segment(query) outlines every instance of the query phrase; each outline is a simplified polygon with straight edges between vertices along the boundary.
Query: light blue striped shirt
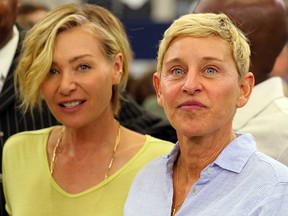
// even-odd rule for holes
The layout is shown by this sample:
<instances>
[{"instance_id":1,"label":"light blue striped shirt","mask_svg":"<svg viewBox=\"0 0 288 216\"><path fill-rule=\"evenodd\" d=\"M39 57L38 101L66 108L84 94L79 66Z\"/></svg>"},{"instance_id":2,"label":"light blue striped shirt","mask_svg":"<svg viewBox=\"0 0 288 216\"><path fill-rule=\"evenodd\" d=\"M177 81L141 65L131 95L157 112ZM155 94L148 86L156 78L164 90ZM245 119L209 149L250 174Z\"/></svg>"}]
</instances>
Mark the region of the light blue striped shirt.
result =
<instances>
[{"instance_id":1,"label":"light blue striped shirt","mask_svg":"<svg viewBox=\"0 0 288 216\"><path fill-rule=\"evenodd\" d=\"M251 216L288 216L288 167L265 155L257 151L254 139L250 134L240 135L229 144L221 153L214 162L207 166L201 173L201 177L191 189L185 201L177 213L176 216L210 216L214 215ZM149 163L135 178L126 203L124 213L125 216L170 216L173 197L173 186L172 181L173 164L179 152L179 147L177 143L171 152L168 156L163 156Z\"/></svg>"}]
</instances>

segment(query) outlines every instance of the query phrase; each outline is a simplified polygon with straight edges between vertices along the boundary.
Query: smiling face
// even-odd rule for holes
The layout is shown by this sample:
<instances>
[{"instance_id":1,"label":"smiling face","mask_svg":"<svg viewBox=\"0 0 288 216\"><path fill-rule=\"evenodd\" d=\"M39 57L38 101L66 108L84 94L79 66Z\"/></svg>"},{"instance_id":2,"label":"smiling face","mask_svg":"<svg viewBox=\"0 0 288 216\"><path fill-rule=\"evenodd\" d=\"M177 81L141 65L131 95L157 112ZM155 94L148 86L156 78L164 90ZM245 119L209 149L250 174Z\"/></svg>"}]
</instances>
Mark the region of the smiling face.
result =
<instances>
[{"instance_id":1,"label":"smiling face","mask_svg":"<svg viewBox=\"0 0 288 216\"><path fill-rule=\"evenodd\" d=\"M232 52L229 44L218 37L215 36L206 38L180 37L173 40L164 56L162 70L155 74L153 79L158 98L158 103L163 107L170 122L178 133L187 137L204 136L223 131L232 130L232 121L236 108L244 106L249 98L253 84L253 75L249 72L240 80L237 71L235 62L232 56Z\"/></svg>"},{"instance_id":2,"label":"smiling face","mask_svg":"<svg viewBox=\"0 0 288 216\"><path fill-rule=\"evenodd\" d=\"M54 116L64 125L72 127L82 127L86 125L92 124L101 118L105 119L108 116L113 116L111 105L112 90L112 86L119 83L122 75L122 67L123 59L121 54L117 54L113 61L108 60L103 54L100 42L93 36L93 32L86 26L81 26L70 29L60 33L56 38L51 68L48 75L41 85L41 91L45 100Z\"/></svg>"}]
</instances>

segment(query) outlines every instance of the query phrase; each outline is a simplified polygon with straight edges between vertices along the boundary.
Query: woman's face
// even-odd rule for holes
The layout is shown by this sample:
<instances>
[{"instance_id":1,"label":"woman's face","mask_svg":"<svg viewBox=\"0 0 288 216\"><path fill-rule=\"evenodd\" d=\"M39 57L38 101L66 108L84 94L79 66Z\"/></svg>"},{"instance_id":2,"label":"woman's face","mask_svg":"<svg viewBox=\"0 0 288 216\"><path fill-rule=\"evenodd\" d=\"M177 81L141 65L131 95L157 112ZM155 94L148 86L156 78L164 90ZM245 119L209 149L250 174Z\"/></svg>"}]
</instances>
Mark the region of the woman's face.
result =
<instances>
[{"instance_id":1,"label":"woman's face","mask_svg":"<svg viewBox=\"0 0 288 216\"><path fill-rule=\"evenodd\" d=\"M101 51L101 44L93 35L92 31L85 26L73 28L60 33L56 39L53 55L53 59L50 71L40 87L45 100L53 114L62 124L72 127L81 127L92 124L113 114L110 101L112 96L112 86L119 83L122 75L122 63L123 59L121 54L117 54L114 61L108 61Z\"/></svg>"},{"instance_id":2,"label":"woman's face","mask_svg":"<svg viewBox=\"0 0 288 216\"><path fill-rule=\"evenodd\" d=\"M243 77L243 81L239 79L235 63L232 56L232 52L228 43L220 38L215 36L204 38L180 37L172 41L164 57L163 66L160 79L158 74L154 74L153 79L158 98L158 103L163 107L170 122L177 131L177 133L187 137L204 136L223 130L232 130L232 120L237 107L241 107L245 105L249 97L253 83L253 75L249 73Z\"/></svg>"}]
</instances>

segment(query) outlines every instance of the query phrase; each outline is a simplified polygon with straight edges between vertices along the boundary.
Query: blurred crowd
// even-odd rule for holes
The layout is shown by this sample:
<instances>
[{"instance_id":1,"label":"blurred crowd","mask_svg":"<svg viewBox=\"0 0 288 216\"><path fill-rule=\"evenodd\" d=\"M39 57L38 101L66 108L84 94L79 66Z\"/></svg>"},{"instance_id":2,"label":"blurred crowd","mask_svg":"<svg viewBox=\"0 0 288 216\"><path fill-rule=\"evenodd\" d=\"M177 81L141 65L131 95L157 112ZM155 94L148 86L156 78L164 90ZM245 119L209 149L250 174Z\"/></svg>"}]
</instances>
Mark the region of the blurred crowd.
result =
<instances>
[{"instance_id":1,"label":"blurred crowd","mask_svg":"<svg viewBox=\"0 0 288 216\"><path fill-rule=\"evenodd\" d=\"M103 6L107 8L120 18L137 19L149 19L155 22L165 22L170 21L175 18L188 12L194 7L197 0L159 0L155 1L151 0L52 0L48 1L32 0L23 0L23 3L30 3L39 5L40 4L47 8L51 9L62 4L69 3L95 3L99 5Z\"/></svg>"}]
</instances>

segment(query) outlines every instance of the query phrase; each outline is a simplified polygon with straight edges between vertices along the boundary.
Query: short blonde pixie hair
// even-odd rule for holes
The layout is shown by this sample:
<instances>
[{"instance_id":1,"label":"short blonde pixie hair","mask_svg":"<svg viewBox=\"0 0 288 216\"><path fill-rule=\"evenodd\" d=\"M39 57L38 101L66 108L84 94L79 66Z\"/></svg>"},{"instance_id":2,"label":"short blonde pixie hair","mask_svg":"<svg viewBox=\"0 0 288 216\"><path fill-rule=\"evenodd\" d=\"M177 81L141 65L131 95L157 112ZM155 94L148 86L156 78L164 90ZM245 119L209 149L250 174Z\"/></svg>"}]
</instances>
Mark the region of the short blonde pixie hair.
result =
<instances>
[{"instance_id":1,"label":"short blonde pixie hair","mask_svg":"<svg viewBox=\"0 0 288 216\"><path fill-rule=\"evenodd\" d=\"M41 111L42 98L40 88L41 84L49 72L52 62L54 45L57 35L62 32L72 28L85 25L93 31L96 39L102 44L102 51L108 60L112 62L116 54L122 53L124 57L123 72L119 85L113 87L111 102L114 115L118 114L120 107L121 92L126 86L128 78L128 64L131 57L131 48L123 25L118 18L106 9L97 5L83 4L67 4L58 7L48 13L46 17L36 24L31 30L27 32L25 39L23 42L21 57L15 75L15 86L18 86L17 91L21 100L21 106L24 111L32 110L37 106Z\"/></svg>"},{"instance_id":2,"label":"short blonde pixie hair","mask_svg":"<svg viewBox=\"0 0 288 216\"><path fill-rule=\"evenodd\" d=\"M203 13L199 13L197 14L190 14L184 15L173 22L169 28L165 31L164 36L160 43L158 53L157 70L160 74L162 69L164 56L171 42L175 39L179 37L204 37L217 36L228 42L231 46L232 51L234 60L236 64L238 73L240 78L246 73L249 72L250 60L250 56L251 52L248 40L244 35L232 22L225 14Z\"/></svg>"}]
</instances>

